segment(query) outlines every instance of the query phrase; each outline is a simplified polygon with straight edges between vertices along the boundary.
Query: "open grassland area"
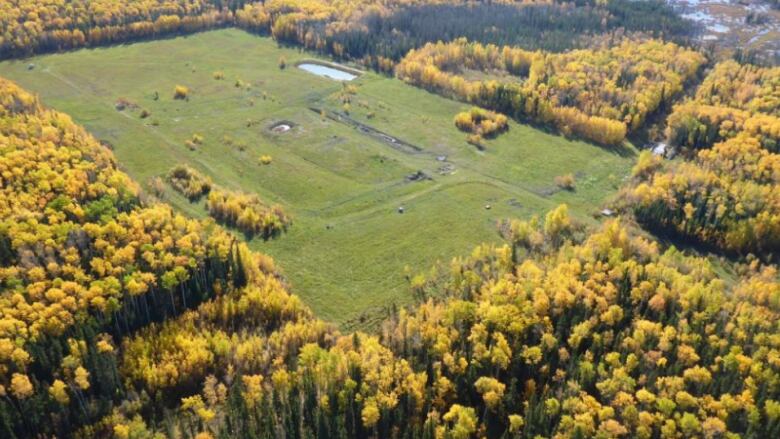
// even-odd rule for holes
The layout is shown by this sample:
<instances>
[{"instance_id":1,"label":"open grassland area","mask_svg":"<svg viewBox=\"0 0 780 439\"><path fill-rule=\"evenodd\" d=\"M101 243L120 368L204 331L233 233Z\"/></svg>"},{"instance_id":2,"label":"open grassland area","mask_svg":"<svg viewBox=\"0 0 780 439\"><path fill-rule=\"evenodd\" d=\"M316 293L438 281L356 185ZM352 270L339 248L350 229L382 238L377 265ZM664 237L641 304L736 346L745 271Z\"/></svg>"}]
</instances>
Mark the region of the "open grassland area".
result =
<instances>
[{"instance_id":1,"label":"open grassland area","mask_svg":"<svg viewBox=\"0 0 780 439\"><path fill-rule=\"evenodd\" d=\"M467 255L478 243L499 241L495 223L502 218L537 215L565 201L574 215L586 222L619 185L634 161L633 149L613 151L510 122L508 131L484 143L484 152L467 143L465 134L454 127L453 116L469 107L369 72L348 83L355 89L345 90L342 83L298 69L295 64L313 56L237 30L219 30L181 38L44 56L0 64L0 74L39 94L44 103L68 114L112 148L123 168L136 180L148 186L152 178L165 175L174 165L185 164L212 178L216 185L259 195L263 200L283 206L294 218L288 233L267 242L255 237L250 246L274 257L296 292L314 309L318 316L347 326L368 325L388 304L410 302L405 279L405 266L415 273L458 255ZM193 217L206 217L204 202L192 203L166 185L164 199ZM555 176L573 174L577 189L563 192L555 184ZM188 87L188 99L173 99L176 85ZM270 128L281 121L293 127L288 132L273 132ZM269 165L258 161L263 154L273 158ZM396 143L382 138L379 132L395 137ZM284 57L286 68L278 66Z\"/></svg>"}]
</instances>

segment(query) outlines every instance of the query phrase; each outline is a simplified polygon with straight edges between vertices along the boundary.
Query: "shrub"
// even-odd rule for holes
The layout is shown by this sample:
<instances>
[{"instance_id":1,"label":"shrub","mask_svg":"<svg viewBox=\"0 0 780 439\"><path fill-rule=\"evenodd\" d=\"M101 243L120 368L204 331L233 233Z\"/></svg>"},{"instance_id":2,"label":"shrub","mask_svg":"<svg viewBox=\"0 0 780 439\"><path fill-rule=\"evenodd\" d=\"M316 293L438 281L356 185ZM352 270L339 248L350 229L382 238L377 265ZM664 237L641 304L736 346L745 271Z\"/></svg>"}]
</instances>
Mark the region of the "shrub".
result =
<instances>
[{"instance_id":1,"label":"shrub","mask_svg":"<svg viewBox=\"0 0 780 439\"><path fill-rule=\"evenodd\" d=\"M201 135L197 134L192 134L194 135L190 139L185 142L185 144L188 148L189 149L193 151L197 149L197 146L202 144L204 139Z\"/></svg>"},{"instance_id":2,"label":"shrub","mask_svg":"<svg viewBox=\"0 0 780 439\"><path fill-rule=\"evenodd\" d=\"M183 100L188 99L190 93L189 89L185 86L179 85L177 85L174 90L174 99Z\"/></svg>"},{"instance_id":3,"label":"shrub","mask_svg":"<svg viewBox=\"0 0 780 439\"><path fill-rule=\"evenodd\" d=\"M635 165L632 169L632 177L642 180L647 179L663 166L663 160L661 157L654 155L649 149L641 152Z\"/></svg>"},{"instance_id":4,"label":"shrub","mask_svg":"<svg viewBox=\"0 0 780 439\"><path fill-rule=\"evenodd\" d=\"M481 150L484 150L485 148L484 144L482 142L483 140L481 135L477 134L471 134L467 136L467 143L468 143L476 147Z\"/></svg>"},{"instance_id":5,"label":"shrub","mask_svg":"<svg viewBox=\"0 0 780 439\"><path fill-rule=\"evenodd\" d=\"M504 131L508 128L508 118L502 114L476 107L472 107L469 111L458 113L454 120L456 127L462 131L473 134L477 134L485 138L492 138Z\"/></svg>"},{"instance_id":6,"label":"shrub","mask_svg":"<svg viewBox=\"0 0 780 439\"><path fill-rule=\"evenodd\" d=\"M560 188L566 190L573 191L575 188L575 178L573 174L569 173L564 175L556 176L554 180L556 185Z\"/></svg>"},{"instance_id":7,"label":"shrub","mask_svg":"<svg viewBox=\"0 0 780 439\"><path fill-rule=\"evenodd\" d=\"M177 165L168 172L167 180L175 190L185 196L191 201L195 201L204 195L210 192L212 187L212 183L211 179L202 175L195 170L185 165Z\"/></svg>"},{"instance_id":8,"label":"shrub","mask_svg":"<svg viewBox=\"0 0 780 439\"><path fill-rule=\"evenodd\" d=\"M273 159L272 158L270 155L261 155L259 158L259 162L263 165L267 165L271 164Z\"/></svg>"},{"instance_id":9,"label":"shrub","mask_svg":"<svg viewBox=\"0 0 780 439\"><path fill-rule=\"evenodd\" d=\"M284 232L291 223L291 220L280 206L269 206L262 202L256 195L239 192L234 192L215 189L208 194L207 208L210 215L218 221L236 227L250 237L260 234L266 240Z\"/></svg>"},{"instance_id":10,"label":"shrub","mask_svg":"<svg viewBox=\"0 0 780 439\"><path fill-rule=\"evenodd\" d=\"M457 114L454 121L457 128L462 131L470 133L474 131L474 125L469 112L462 112Z\"/></svg>"},{"instance_id":11,"label":"shrub","mask_svg":"<svg viewBox=\"0 0 780 439\"><path fill-rule=\"evenodd\" d=\"M225 77L224 72L220 71L217 71L213 73L213 78L216 80L223 80Z\"/></svg>"},{"instance_id":12,"label":"shrub","mask_svg":"<svg viewBox=\"0 0 780 439\"><path fill-rule=\"evenodd\" d=\"M151 194L155 196L156 198L160 199L164 199L165 188L163 180L159 176L155 176L150 179L148 185L150 189Z\"/></svg>"}]
</instances>

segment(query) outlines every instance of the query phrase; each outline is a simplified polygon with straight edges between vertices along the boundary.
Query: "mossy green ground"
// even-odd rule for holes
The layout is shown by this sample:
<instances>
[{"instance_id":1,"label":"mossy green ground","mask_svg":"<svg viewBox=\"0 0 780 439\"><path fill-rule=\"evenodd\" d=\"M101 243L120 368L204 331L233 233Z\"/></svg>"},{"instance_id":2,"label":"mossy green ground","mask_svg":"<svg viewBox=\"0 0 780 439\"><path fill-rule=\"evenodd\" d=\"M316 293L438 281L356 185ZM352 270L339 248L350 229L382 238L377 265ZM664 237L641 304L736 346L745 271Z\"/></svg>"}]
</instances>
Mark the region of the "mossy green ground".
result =
<instances>
[{"instance_id":1,"label":"mossy green ground","mask_svg":"<svg viewBox=\"0 0 780 439\"><path fill-rule=\"evenodd\" d=\"M295 220L289 232L272 241L252 240L251 246L274 257L293 288L322 318L348 326L367 324L386 305L411 301L404 275L406 266L414 273L424 271L437 261L468 254L478 243L500 241L495 225L499 219L541 214L560 203L568 203L573 213L586 221L616 189L633 164L633 149L618 153L578 141L573 141L513 122L508 132L487 142L484 153L469 145L453 123L454 115L468 106L407 85L397 80L368 72L350 83L358 90L351 98L350 117L422 148L420 153L407 153L344 124L321 117L309 107L341 111L342 84L295 68L296 61L315 58L312 54L280 47L273 40L230 29L171 39L52 55L0 63L0 74L39 94L45 104L67 113L103 141L110 143L123 169L145 186L153 176L163 176L174 164L185 163L211 176L218 185L259 194L262 199L283 205ZM165 200L193 217L205 217L204 203L191 204L168 187ZM576 191L557 191L553 178L568 173L577 175ZM284 134L273 134L267 129L277 121L291 121L296 127ZM192 90L189 101L172 99L177 83ZM195 133L204 136L204 142L193 152L184 145ZM121 97L140 107L119 112L114 106ZM422 169L433 180L407 181L406 176ZM272 165L260 165L259 155L272 155ZM451 165L455 172L445 176L438 172L443 165ZM288 61L285 70L278 67L280 56ZM216 71L224 72L225 80L213 79ZM152 114L144 120L139 116L143 108ZM236 87L237 79L250 87Z\"/></svg>"}]
</instances>

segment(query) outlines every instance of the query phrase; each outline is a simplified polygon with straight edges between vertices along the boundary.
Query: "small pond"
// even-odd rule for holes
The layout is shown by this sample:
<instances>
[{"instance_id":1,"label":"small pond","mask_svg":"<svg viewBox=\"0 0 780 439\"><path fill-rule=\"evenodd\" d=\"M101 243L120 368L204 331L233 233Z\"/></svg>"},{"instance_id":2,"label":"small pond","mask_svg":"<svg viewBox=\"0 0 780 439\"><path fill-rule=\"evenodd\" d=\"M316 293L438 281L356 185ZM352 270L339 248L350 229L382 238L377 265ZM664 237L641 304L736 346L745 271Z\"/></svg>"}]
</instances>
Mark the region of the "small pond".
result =
<instances>
[{"instance_id":1,"label":"small pond","mask_svg":"<svg viewBox=\"0 0 780 439\"><path fill-rule=\"evenodd\" d=\"M357 75L335 68L323 65L311 63L300 63L297 67L308 72L335 80L342 81L350 81L356 78Z\"/></svg>"},{"instance_id":2,"label":"small pond","mask_svg":"<svg viewBox=\"0 0 780 439\"><path fill-rule=\"evenodd\" d=\"M283 121L275 124L268 128L273 133L277 134L281 134L289 132L293 127L293 125L291 122Z\"/></svg>"}]
</instances>

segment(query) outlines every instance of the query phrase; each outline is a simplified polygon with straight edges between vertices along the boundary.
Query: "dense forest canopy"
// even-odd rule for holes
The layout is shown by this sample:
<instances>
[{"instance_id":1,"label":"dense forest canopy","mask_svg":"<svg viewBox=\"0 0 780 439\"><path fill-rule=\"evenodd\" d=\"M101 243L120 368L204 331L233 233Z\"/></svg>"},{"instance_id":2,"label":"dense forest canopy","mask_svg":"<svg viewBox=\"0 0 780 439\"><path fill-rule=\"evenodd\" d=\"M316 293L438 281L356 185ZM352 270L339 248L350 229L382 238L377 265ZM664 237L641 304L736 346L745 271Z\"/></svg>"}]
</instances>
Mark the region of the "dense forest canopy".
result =
<instances>
[{"instance_id":1,"label":"dense forest canopy","mask_svg":"<svg viewBox=\"0 0 780 439\"><path fill-rule=\"evenodd\" d=\"M581 49L560 54L526 50L519 47L487 45L459 39L450 43L427 44L420 49L411 51L397 66L396 75L405 81L445 95L499 111L519 119L553 125L566 134L572 134L606 145L620 145L628 133L643 126L647 118L663 107L668 106L682 90L685 82L695 77L706 59L697 52L657 40L639 42L628 40L608 49Z\"/></svg>"},{"instance_id":2,"label":"dense forest canopy","mask_svg":"<svg viewBox=\"0 0 780 439\"><path fill-rule=\"evenodd\" d=\"M584 46L588 40L603 34L618 33L638 33L684 41L692 34L692 27L661 1L651 0L636 2L625 0L602 2L503 1L486 3L458 0L426 2L414 0L375 1L371 0L336 1L330 0L271 0L264 2L244 0L136 0L112 1L14 0L0 4L0 21L3 31L0 35L0 59L38 52L109 44L181 33L189 33L210 28L235 24L250 31L273 34L277 39L338 56L361 60L377 68L388 69L388 63L397 61L410 50L426 43L465 37L485 43L522 45L530 49L561 50Z\"/></svg>"},{"instance_id":3,"label":"dense forest canopy","mask_svg":"<svg viewBox=\"0 0 780 439\"><path fill-rule=\"evenodd\" d=\"M371 10L360 19L360 26L328 26L325 31L326 39L333 41L332 46L343 48L343 52L353 58L388 59L397 61L409 51L430 42L449 41L462 37L485 44L516 45L532 50L560 51L586 46L599 35L616 32L641 33L651 36L665 36L683 41L690 35L691 27L661 2L646 2L636 3L621 0L607 3L606 8L596 4L552 3L524 4L520 6L506 3L423 4L400 8L390 14Z\"/></svg>"},{"instance_id":4,"label":"dense forest canopy","mask_svg":"<svg viewBox=\"0 0 780 439\"><path fill-rule=\"evenodd\" d=\"M361 334L343 335L316 319L276 278L271 260L251 252L214 227L174 215L163 205L144 207L135 201L132 182L114 169L110 154L64 116L41 107L34 98L5 81L3 97L4 157L18 157L3 175L7 204L25 199L22 188L42 186L41 172L60 165L63 170L90 167L75 188L42 187L45 202L27 203L25 209L4 210L3 326L5 330L2 417L4 437L17 437L77 429L80 436L140 437L174 431L185 437L245 437L308 436L370 437L579 436L721 435L731 431L768 438L779 431L778 357L776 302L780 289L774 267L745 264L743 280L731 285L721 280L707 260L661 249L616 220L588 233L561 206L544 217L504 225L510 246L477 248L472 256L442 267L412 282L421 306L394 315L376 336ZM35 308L45 312L47 325L39 325ZM63 325L52 327L52 315L62 316ZM13 172L26 164L41 171ZM30 139L17 137L21 132L37 134ZM69 204L55 201L68 192Z\"/></svg>"},{"instance_id":5,"label":"dense forest canopy","mask_svg":"<svg viewBox=\"0 0 780 439\"><path fill-rule=\"evenodd\" d=\"M670 234L711 244L714 248L740 254L754 253L772 259L780 248L780 193L776 188L780 180L780 101L778 97L780 69L747 65L742 66L733 61L726 61L716 65L703 81L693 97L676 106L669 117L666 132L668 145L681 150L683 155L691 157L691 161L670 164L654 163L648 158L630 197L640 221ZM654 173L645 170L658 167Z\"/></svg>"},{"instance_id":6,"label":"dense forest canopy","mask_svg":"<svg viewBox=\"0 0 780 439\"><path fill-rule=\"evenodd\" d=\"M682 97L711 61L695 50L668 40L687 35L685 25L658 2L495 3L268 0L262 3L212 0L40 1L18 0L0 3L0 58L127 41L233 25L270 34L279 41L362 61L430 90L480 106L455 116L454 126L475 135L494 136L507 128L507 117L551 125L561 132L614 147L667 111L665 140L680 156L671 162L643 151L621 193L621 217L588 227L570 215L564 203L541 217L506 220L497 225L505 244L479 246L470 254L409 278L417 305L394 311L375 333L343 333L315 316L290 290L271 258L256 252L215 222L270 240L292 224L286 212L252 194L224 189L190 167L175 166L164 179L193 203L203 198L212 220L192 220L145 194L118 166L111 152L65 114L44 107L35 96L0 78L0 437L153 438L359 437L404 438L620 438L767 438L780 436L780 283L774 262L780 242L780 160L780 71L726 61L714 65L693 94ZM634 218L653 232L670 234L732 256L727 270L706 257L664 245L632 223Z\"/></svg>"}]
</instances>

